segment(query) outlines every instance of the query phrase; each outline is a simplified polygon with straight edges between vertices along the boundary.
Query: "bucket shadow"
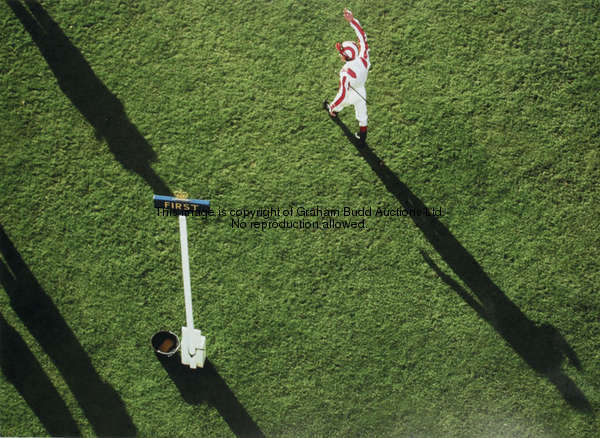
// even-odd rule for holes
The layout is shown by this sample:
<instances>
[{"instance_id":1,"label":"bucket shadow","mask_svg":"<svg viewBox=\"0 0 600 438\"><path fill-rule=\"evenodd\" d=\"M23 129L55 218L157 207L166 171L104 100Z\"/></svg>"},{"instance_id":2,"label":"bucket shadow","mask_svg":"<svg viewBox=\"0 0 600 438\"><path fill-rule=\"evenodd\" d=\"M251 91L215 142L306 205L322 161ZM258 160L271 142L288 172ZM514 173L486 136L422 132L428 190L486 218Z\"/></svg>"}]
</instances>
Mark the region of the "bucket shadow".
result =
<instances>
[{"instance_id":1,"label":"bucket shadow","mask_svg":"<svg viewBox=\"0 0 600 438\"><path fill-rule=\"evenodd\" d=\"M4 261L0 261L0 282L9 296L11 307L58 369L85 414L96 434L100 436L135 436L137 431L125 408L123 401L115 390L101 379L83 348L48 295L42 288L35 277L26 265L0 224L0 251ZM21 366L9 356L3 360L10 361L7 367ZM70 435L65 432L55 435Z\"/></svg>"},{"instance_id":2,"label":"bucket shadow","mask_svg":"<svg viewBox=\"0 0 600 438\"><path fill-rule=\"evenodd\" d=\"M593 414L591 405L583 393L561 369L562 362L566 358L580 371L581 364L575 352L555 327L547 324L537 325L526 316L500 289L488 276L474 258L435 216L423 216L411 215L410 218L457 276L469 287L470 293L444 274L423 251L421 252L426 262L446 284L447 284L485 320L493 327L496 331L530 367L550 381L569 405L580 411ZM385 164L367 145L361 147L358 141L346 126L338 117L333 119L388 190L406 210L412 209L424 211L425 205Z\"/></svg>"},{"instance_id":3,"label":"bucket shadow","mask_svg":"<svg viewBox=\"0 0 600 438\"><path fill-rule=\"evenodd\" d=\"M157 358L177 387L184 401L189 404L201 404L205 402L215 407L237 437L265 437L262 432L217 371L213 364L207 359L203 368L194 370L182 365L178 354L168 357L156 354Z\"/></svg>"},{"instance_id":4,"label":"bucket shadow","mask_svg":"<svg viewBox=\"0 0 600 438\"><path fill-rule=\"evenodd\" d=\"M65 403L35 357L17 331L0 315L0 368L4 376L15 388L41 422L47 432L52 436L82 436L76 423Z\"/></svg>"},{"instance_id":5,"label":"bucket shadow","mask_svg":"<svg viewBox=\"0 0 600 438\"><path fill-rule=\"evenodd\" d=\"M30 35L55 76L60 88L94 129L98 139L105 139L111 152L124 168L134 172L141 176L152 189L154 194L172 195L171 191L162 179L156 174L150 164L156 160L156 154L134 125L128 119L122 103L103 83L96 75L81 53L71 42L58 25L48 14L39 2L30 0L25 2L28 9L20 2L15 0L5 0L8 5Z\"/></svg>"}]
</instances>

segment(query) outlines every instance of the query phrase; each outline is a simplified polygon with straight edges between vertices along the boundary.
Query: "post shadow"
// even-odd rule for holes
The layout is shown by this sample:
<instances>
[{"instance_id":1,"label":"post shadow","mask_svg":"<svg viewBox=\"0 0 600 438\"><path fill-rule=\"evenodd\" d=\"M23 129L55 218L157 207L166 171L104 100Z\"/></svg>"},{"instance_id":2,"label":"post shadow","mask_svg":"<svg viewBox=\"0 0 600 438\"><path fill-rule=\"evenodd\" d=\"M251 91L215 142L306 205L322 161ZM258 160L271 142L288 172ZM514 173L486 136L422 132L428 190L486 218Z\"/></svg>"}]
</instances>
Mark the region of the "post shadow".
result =
<instances>
[{"instance_id":1,"label":"post shadow","mask_svg":"<svg viewBox=\"0 0 600 438\"><path fill-rule=\"evenodd\" d=\"M35 357L19 334L4 318L0 313L0 368L6 378L15 388L26 402L32 411L39 419L47 432L52 436L82 436L80 431L65 403Z\"/></svg>"},{"instance_id":2,"label":"post shadow","mask_svg":"<svg viewBox=\"0 0 600 438\"><path fill-rule=\"evenodd\" d=\"M97 139L105 139L111 152L124 168L139 174L152 189L155 194L172 195L172 192L150 165L158 158L152 148L128 118L121 102L103 83L96 75L84 57L52 19L38 1L25 0L28 9L18 0L6 0L7 4L31 36L55 76L60 88L95 130Z\"/></svg>"},{"instance_id":3,"label":"post shadow","mask_svg":"<svg viewBox=\"0 0 600 438\"><path fill-rule=\"evenodd\" d=\"M452 270L468 287L478 300L441 271L423 251L422 254L425 260L441 279L453 288L462 299L466 302L485 320L493 327L525 362L538 373L544 376L557 388L564 400L577 410L593 414L591 405L583 393L568 376L562 372L561 365L565 357L580 371L581 364L574 351L556 328L548 324L537 325L527 317L500 289L488 276L474 258L435 216L411 215L411 219ZM385 164L367 145L362 147L344 123L337 118L331 118L336 123L383 183L387 189L401 204L403 208L424 211L425 205Z\"/></svg>"},{"instance_id":4,"label":"post shadow","mask_svg":"<svg viewBox=\"0 0 600 438\"><path fill-rule=\"evenodd\" d=\"M203 368L193 370L181 364L178 354L168 357L155 355L177 387L184 401L190 404L201 404L206 402L215 407L237 437L264 437L263 433L217 371L213 364L207 359Z\"/></svg>"},{"instance_id":5,"label":"post shadow","mask_svg":"<svg viewBox=\"0 0 600 438\"><path fill-rule=\"evenodd\" d=\"M93 366L90 359L48 295L42 288L35 277L26 265L0 224L0 251L5 262L0 261L0 282L8 294L12 308L59 370L72 393L77 400L95 432L99 436L135 436L137 431L118 393L108 384L102 380ZM5 360L9 360L16 366L21 366L8 356Z\"/></svg>"}]
</instances>

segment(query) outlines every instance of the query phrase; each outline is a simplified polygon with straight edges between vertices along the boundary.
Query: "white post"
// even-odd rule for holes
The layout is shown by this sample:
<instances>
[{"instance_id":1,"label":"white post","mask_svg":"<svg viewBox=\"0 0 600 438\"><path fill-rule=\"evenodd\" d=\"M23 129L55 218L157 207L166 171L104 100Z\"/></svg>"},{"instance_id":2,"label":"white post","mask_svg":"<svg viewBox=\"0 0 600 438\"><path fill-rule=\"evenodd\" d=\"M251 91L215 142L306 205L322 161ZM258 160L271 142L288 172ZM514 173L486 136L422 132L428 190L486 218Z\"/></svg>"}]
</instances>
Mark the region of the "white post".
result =
<instances>
[{"instance_id":1,"label":"white post","mask_svg":"<svg viewBox=\"0 0 600 438\"><path fill-rule=\"evenodd\" d=\"M186 323L188 328L193 330L194 328L192 303L191 286L190 276L189 259L187 233L187 224L185 215L179 215L179 225L181 248L182 271L183 277L184 294L186 314Z\"/></svg>"},{"instance_id":2,"label":"white post","mask_svg":"<svg viewBox=\"0 0 600 438\"><path fill-rule=\"evenodd\" d=\"M181 348L181 362L193 369L204 366L206 355L206 338L202 335L200 330L194 328L190 275L186 216L183 214L179 216L179 222L181 249L182 268L186 314L186 327L182 327Z\"/></svg>"},{"instance_id":3,"label":"white post","mask_svg":"<svg viewBox=\"0 0 600 438\"><path fill-rule=\"evenodd\" d=\"M187 326L182 326L182 334L180 343L181 363L188 366L193 369L204 366L206 355L206 338L200 330L194 328L194 319L193 315L191 287L188 245L187 224L185 212L189 211L186 206L194 206L194 210L200 207L201 210L209 209L210 201L206 200L190 199L186 199L170 196L163 196L154 194L153 199L155 209L165 209L178 211L180 236L182 268L186 317L186 322Z\"/></svg>"}]
</instances>

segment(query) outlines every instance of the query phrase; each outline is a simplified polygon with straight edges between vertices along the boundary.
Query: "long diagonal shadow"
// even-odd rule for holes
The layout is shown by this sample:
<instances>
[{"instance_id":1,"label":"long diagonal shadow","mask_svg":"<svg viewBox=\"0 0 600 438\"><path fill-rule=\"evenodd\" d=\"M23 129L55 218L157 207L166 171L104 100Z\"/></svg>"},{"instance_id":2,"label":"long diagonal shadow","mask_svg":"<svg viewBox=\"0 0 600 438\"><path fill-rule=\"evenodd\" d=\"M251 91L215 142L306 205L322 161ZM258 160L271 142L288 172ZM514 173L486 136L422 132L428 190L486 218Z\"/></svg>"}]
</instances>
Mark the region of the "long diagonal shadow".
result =
<instances>
[{"instance_id":1,"label":"long diagonal shadow","mask_svg":"<svg viewBox=\"0 0 600 438\"><path fill-rule=\"evenodd\" d=\"M30 0L25 2L29 9L25 8L20 1L13 0L5 1L30 35L55 76L60 88L95 130L97 138L106 140L110 150L123 167L140 175L156 194L172 195L171 191L161 178L156 174L150 164L156 160L156 154L134 125L128 119L122 104L110 91L96 75L82 54L71 42L58 25L48 14L39 2Z\"/></svg>"},{"instance_id":2,"label":"long diagonal shadow","mask_svg":"<svg viewBox=\"0 0 600 438\"><path fill-rule=\"evenodd\" d=\"M42 423L47 432L52 436L82 436L77 425L65 403L42 368L40 364L16 330L0 315L0 368L5 377L16 389ZM6 269L3 265L0 269Z\"/></svg>"},{"instance_id":3,"label":"long diagonal shadow","mask_svg":"<svg viewBox=\"0 0 600 438\"><path fill-rule=\"evenodd\" d=\"M181 364L178 355L167 357L157 355L157 358L177 387L184 400L189 404L199 404L206 402L215 407L237 437L265 437L262 432L231 390L210 361L206 360L204 368L193 370Z\"/></svg>"},{"instance_id":4,"label":"long diagonal shadow","mask_svg":"<svg viewBox=\"0 0 600 438\"><path fill-rule=\"evenodd\" d=\"M123 401L115 390L108 384L101 380L85 351L47 293L42 288L35 277L26 265L0 224L0 251L5 262L0 261L0 282L8 294L12 308L59 370L97 435L102 436L135 436L137 431L125 408ZM67 431L55 435L71 435ZM7 361L13 361L17 358L6 357Z\"/></svg>"},{"instance_id":5,"label":"long diagonal shadow","mask_svg":"<svg viewBox=\"0 0 600 438\"><path fill-rule=\"evenodd\" d=\"M473 257L434 215L410 215L411 219L452 270L468 287L477 298L476 299L440 270L424 252L421 252L425 260L440 277L445 282L483 318L491 325L529 366L549 380L572 407L583 412L593 413L590 403L582 392L575 384L560 368L565 356L577 369L581 369L581 364L574 351L556 328L547 324L538 326L525 315L500 289L487 275ZM423 211L427 208L368 146L361 147L355 137L339 118L332 119L340 128L390 192L406 210Z\"/></svg>"}]
</instances>

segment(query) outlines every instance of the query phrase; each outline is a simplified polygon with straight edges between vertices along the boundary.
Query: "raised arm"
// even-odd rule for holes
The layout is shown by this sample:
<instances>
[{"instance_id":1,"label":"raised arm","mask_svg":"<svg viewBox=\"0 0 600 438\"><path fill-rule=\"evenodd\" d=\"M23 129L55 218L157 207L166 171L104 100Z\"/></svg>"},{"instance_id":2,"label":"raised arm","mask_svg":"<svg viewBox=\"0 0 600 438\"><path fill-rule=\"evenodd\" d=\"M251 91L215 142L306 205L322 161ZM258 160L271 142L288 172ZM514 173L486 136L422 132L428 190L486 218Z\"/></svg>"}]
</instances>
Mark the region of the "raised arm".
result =
<instances>
[{"instance_id":1,"label":"raised arm","mask_svg":"<svg viewBox=\"0 0 600 438\"><path fill-rule=\"evenodd\" d=\"M349 23L354 30L356 34L360 44L360 49L358 57L369 61L369 55L368 51L369 49L367 41L367 37L358 20L354 18L352 12L346 8L344 11L344 17Z\"/></svg>"}]
</instances>

